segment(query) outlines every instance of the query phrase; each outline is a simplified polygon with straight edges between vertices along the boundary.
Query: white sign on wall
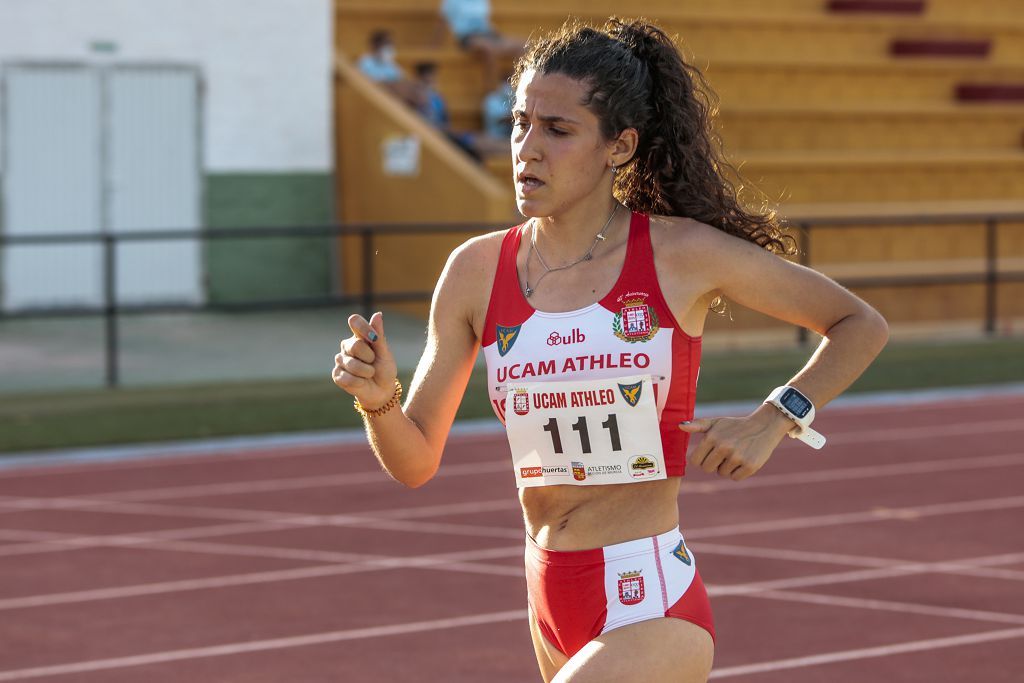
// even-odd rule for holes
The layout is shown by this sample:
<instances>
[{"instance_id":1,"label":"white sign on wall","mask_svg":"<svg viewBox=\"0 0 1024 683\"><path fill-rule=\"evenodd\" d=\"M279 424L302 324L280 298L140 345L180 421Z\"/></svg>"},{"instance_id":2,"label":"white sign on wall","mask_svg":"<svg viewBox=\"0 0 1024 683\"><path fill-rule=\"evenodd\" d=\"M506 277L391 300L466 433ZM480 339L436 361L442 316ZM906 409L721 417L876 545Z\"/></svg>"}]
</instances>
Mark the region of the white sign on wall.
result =
<instances>
[{"instance_id":1,"label":"white sign on wall","mask_svg":"<svg viewBox=\"0 0 1024 683\"><path fill-rule=\"evenodd\" d=\"M394 136L386 138L382 144L382 160L383 170L386 175L414 177L419 175L420 167L420 141L415 135L408 136Z\"/></svg>"}]
</instances>

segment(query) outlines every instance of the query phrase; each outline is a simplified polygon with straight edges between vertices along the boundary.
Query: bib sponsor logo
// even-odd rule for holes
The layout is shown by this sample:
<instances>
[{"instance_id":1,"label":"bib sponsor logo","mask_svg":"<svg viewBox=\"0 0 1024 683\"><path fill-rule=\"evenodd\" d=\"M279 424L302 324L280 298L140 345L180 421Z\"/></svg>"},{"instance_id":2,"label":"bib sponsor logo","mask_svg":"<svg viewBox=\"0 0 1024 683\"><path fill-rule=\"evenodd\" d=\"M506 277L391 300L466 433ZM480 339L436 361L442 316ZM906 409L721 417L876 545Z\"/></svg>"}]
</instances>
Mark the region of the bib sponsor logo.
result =
<instances>
[{"instance_id":1,"label":"bib sponsor logo","mask_svg":"<svg viewBox=\"0 0 1024 683\"><path fill-rule=\"evenodd\" d=\"M598 476L617 475L621 474L623 470L623 466L619 465L592 465L586 467L586 476Z\"/></svg>"},{"instance_id":2,"label":"bib sponsor logo","mask_svg":"<svg viewBox=\"0 0 1024 683\"><path fill-rule=\"evenodd\" d=\"M619 384L617 385L621 394L628 404L632 407L636 406L640 398L643 383L642 381L632 384Z\"/></svg>"},{"instance_id":3,"label":"bib sponsor logo","mask_svg":"<svg viewBox=\"0 0 1024 683\"><path fill-rule=\"evenodd\" d=\"M555 331L551 332L547 339L547 345L551 346L575 344L584 342L586 338L585 334L578 328L574 328L569 335L562 335Z\"/></svg>"},{"instance_id":4,"label":"bib sponsor logo","mask_svg":"<svg viewBox=\"0 0 1024 683\"><path fill-rule=\"evenodd\" d=\"M672 552L673 556L681 561L688 566L692 566L692 560L683 541L680 542Z\"/></svg>"},{"instance_id":5,"label":"bib sponsor logo","mask_svg":"<svg viewBox=\"0 0 1024 683\"><path fill-rule=\"evenodd\" d=\"M642 479L656 476L659 472L659 468L656 459L651 456L643 455L639 455L629 459L629 472L633 479Z\"/></svg>"},{"instance_id":6,"label":"bib sponsor logo","mask_svg":"<svg viewBox=\"0 0 1024 683\"><path fill-rule=\"evenodd\" d=\"M500 356L505 356L511 349L518 337L522 325L511 327L508 326L496 325L498 349Z\"/></svg>"},{"instance_id":7,"label":"bib sponsor logo","mask_svg":"<svg viewBox=\"0 0 1024 683\"><path fill-rule=\"evenodd\" d=\"M573 461L571 463L573 476L575 480L580 481L585 481L587 477L586 470L582 462Z\"/></svg>"},{"instance_id":8,"label":"bib sponsor logo","mask_svg":"<svg viewBox=\"0 0 1024 683\"><path fill-rule=\"evenodd\" d=\"M660 328L658 318L652 307L644 303L643 299L626 299L623 307L613 320L613 333L620 339L630 343L645 342L653 338Z\"/></svg>"},{"instance_id":9,"label":"bib sponsor logo","mask_svg":"<svg viewBox=\"0 0 1024 683\"><path fill-rule=\"evenodd\" d=\"M644 581L642 575L642 570L619 573L618 590L618 594L620 603L627 606L638 604L643 601L645 596Z\"/></svg>"},{"instance_id":10,"label":"bib sponsor logo","mask_svg":"<svg viewBox=\"0 0 1024 683\"><path fill-rule=\"evenodd\" d=\"M520 467L520 474L521 478L534 478L546 476L569 476L569 468L563 465L556 465L554 466L546 466L524 467Z\"/></svg>"},{"instance_id":11,"label":"bib sponsor logo","mask_svg":"<svg viewBox=\"0 0 1024 683\"><path fill-rule=\"evenodd\" d=\"M525 390L517 390L513 395L513 410L518 415L525 415L529 413L529 393Z\"/></svg>"}]
</instances>

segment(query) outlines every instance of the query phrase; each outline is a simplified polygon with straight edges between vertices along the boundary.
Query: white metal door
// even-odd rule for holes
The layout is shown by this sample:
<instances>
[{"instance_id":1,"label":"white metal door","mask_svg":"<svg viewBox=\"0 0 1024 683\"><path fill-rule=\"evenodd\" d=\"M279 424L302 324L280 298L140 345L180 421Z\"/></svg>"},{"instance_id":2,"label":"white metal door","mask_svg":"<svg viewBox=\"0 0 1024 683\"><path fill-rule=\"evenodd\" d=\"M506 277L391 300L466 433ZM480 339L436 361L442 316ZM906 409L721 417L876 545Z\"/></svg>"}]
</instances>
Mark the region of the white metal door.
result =
<instances>
[{"instance_id":1,"label":"white metal door","mask_svg":"<svg viewBox=\"0 0 1024 683\"><path fill-rule=\"evenodd\" d=\"M63 233L98 235L102 229L102 206L101 83L97 70L73 66L8 66L4 71L4 98L3 230L10 236L39 236ZM3 248L0 264L1 303L5 310L45 307L97 305L102 301L101 247L98 242L68 245L8 245Z\"/></svg>"},{"instance_id":2,"label":"white metal door","mask_svg":"<svg viewBox=\"0 0 1024 683\"><path fill-rule=\"evenodd\" d=\"M201 225L201 198L199 148L199 78L195 70L175 67L116 67L108 72L106 81L109 106L107 147L109 168L109 226L115 232L149 232L172 229L198 229ZM201 243L193 240L155 240L120 242L117 255L117 297L121 303L199 303L203 300Z\"/></svg>"},{"instance_id":3,"label":"white metal door","mask_svg":"<svg viewBox=\"0 0 1024 683\"><path fill-rule=\"evenodd\" d=\"M193 68L154 66L99 68L80 65L16 65L5 69L3 201L3 229L8 235L89 234L201 228L201 194L199 77ZM100 243L67 245L6 245L0 265L0 303L4 310L101 305L103 301L103 252ZM197 240L120 242L117 252L117 303L198 303L203 300L201 243Z\"/></svg>"}]
</instances>

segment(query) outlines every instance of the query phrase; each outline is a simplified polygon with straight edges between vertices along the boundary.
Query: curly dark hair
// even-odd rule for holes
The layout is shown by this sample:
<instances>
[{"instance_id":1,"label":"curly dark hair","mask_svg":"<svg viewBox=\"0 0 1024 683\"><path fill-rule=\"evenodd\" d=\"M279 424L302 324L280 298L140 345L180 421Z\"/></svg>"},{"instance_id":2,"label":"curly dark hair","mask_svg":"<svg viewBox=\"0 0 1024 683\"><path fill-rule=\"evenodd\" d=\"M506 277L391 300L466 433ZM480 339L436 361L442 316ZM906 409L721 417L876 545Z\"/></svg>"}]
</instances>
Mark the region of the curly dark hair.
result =
<instances>
[{"instance_id":1,"label":"curly dark hair","mask_svg":"<svg viewBox=\"0 0 1024 683\"><path fill-rule=\"evenodd\" d=\"M558 73L583 82L590 89L583 102L599 119L603 136L610 141L627 128L637 129L639 140L635 155L617 174L614 191L616 198L635 212L688 217L713 226L778 254L795 254L795 240L782 232L781 220L760 192L761 208L758 212L745 207L740 195L747 190L737 170L724 159L721 139L711 125L718 109L717 98L699 69L686 62L672 39L660 28L643 20L625 20L612 16L600 30L571 19L553 33L531 41L515 68L511 84L516 89L523 74L531 69L542 74Z\"/></svg>"}]
</instances>

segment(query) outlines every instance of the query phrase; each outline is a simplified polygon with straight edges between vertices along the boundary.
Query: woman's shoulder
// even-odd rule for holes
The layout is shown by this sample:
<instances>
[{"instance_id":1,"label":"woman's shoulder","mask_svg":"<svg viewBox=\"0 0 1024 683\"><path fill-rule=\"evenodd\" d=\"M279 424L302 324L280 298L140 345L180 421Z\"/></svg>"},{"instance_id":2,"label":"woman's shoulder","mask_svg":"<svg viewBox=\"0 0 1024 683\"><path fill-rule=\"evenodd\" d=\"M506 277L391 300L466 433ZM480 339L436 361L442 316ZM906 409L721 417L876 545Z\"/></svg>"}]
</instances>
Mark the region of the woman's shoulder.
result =
<instances>
[{"instance_id":1,"label":"woman's shoulder","mask_svg":"<svg viewBox=\"0 0 1024 683\"><path fill-rule=\"evenodd\" d=\"M474 236L463 242L452 251L449 260L450 264L457 264L462 267L467 268L483 267L496 264L500 254L502 243L509 232L516 228L508 228Z\"/></svg>"},{"instance_id":2,"label":"woman's shoulder","mask_svg":"<svg viewBox=\"0 0 1024 683\"><path fill-rule=\"evenodd\" d=\"M718 249L732 237L720 229L688 217L652 215L648 218L650 222L650 233L652 246L656 252L682 252L692 255Z\"/></svg>"}]
</instances>

